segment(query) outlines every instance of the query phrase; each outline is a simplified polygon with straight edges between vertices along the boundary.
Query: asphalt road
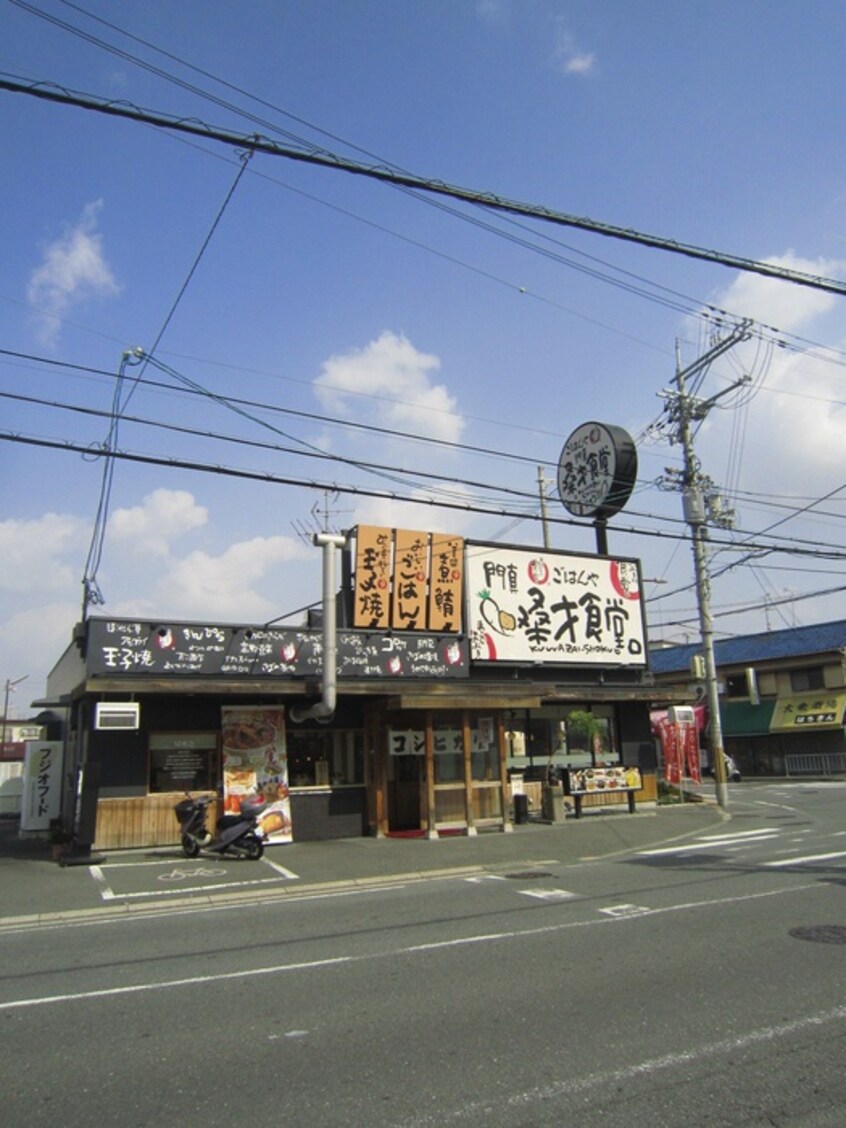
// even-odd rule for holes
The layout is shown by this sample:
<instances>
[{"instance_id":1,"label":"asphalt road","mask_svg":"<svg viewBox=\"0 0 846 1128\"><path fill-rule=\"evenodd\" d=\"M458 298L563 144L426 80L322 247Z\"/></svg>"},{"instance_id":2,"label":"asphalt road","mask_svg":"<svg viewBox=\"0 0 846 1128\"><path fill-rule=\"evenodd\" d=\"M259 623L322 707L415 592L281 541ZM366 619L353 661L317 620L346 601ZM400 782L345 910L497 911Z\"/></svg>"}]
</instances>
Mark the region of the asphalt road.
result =
<instances>
[{"instance_id":1,"label":"asphalt road","mask_svg":"<svg viewBox=\"0 0 846 1128\"><path fill-rule=\"evenodd\" d=\"M553 855L470 872L324 889L306 897L245 903L169 903L132 916L113 914L0 930L1 1091L4 1121L13 1125L119 1123L127 1128L185 1122L226 1125L243 1120L294 1125L400 1125L410 1128L450 1124L620 1126L818 1128L846 1124L846 912L844 908L846 784L741 785L732 791L732 818L671 843L578 863Z\"/></svg>"}]
</instances>

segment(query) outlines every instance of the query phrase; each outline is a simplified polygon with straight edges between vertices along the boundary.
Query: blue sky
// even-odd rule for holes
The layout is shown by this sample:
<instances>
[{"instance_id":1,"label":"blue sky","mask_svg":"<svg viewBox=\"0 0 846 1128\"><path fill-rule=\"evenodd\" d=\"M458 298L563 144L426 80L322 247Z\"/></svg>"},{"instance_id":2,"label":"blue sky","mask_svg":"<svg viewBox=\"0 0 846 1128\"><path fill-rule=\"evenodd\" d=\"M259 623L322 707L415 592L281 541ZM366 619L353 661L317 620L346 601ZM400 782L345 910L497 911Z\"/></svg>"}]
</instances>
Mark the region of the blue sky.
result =
<instances>
[{"instance_id":1,"label":"blue sky","mask_svg":"<svg viewBox=\"0 0 846 1128\"><path fill-rule=\"evenodd\" d=\"M319 554L299 533L328 519L333 529L368 522L460 532L469 537L540 546L538 466L545 467L551 518L569 517L554 492L555 466L567 435L591 418L625 428L638 441L638 488L609 529L610 552L643 560L652 638L696 637L690 546L681 539L681 497L656 483L681 454L654 430L678 357L689 364L708 348L713 321L698 315L709 306L756 319L756 336L712 365L699 390L707 397L752 374L746 405L727 395L697 431L701 464L738 512L736 542L774 527L769 543L840 554L840 559L772 552L742 566L743 550L720 545L713 562L716 629L733 634L842 617L843 594L814 595L842 584L846 471L843 444L845 299L577 230L500 216L334 171L258 154L243 172L236 148L0 90L4 174L0 181L0 386L4 433L101 448L108 431L108 414L124 350L158 346L138 385L127 382L118 445L123 450L318 483L307 488L117 461L97 582L105 601L96 614L265 622L320 598ZM842 139L846 8L842 3L525 0L216 0L109 0L0 0L0 71L21 81L40 81L300 147L304 146L655 235L832 278L846 279L846 151ZM4 441L0 446L0 680L28 677L17 695L37 696L77 621L103 472L102 458ZM593 529L553 522L552 548L593 552ZM424 506L323 491L322 485L360 486L423 499ZM236 414L220 402L230 395L255 405ZM188 394L185 380L218 398ZM126 53L180 82L140 67Z\"/></svg>"}]
</instances>

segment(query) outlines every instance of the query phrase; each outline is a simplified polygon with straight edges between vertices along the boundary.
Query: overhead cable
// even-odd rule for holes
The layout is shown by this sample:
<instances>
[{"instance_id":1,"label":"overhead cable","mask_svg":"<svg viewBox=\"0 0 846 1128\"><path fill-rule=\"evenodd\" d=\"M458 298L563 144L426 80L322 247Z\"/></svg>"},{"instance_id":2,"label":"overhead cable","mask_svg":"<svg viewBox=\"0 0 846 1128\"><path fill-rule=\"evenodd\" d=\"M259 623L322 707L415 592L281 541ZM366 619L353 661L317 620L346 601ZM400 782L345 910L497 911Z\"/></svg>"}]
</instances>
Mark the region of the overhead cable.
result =
<instances>
[{"instance_id":1,"label":"overhead cable","mask_svg":"<svg viewBox=\"0 0 846 1128\"><path fill-rule=\"evenodd\" d=\"M287 159L456 199L497 211L524 216L716 264L843 296L846 292L846 282L794 270L727 252L710 249L584 217L578 217L545 206L512 200L494 193L475 190L382 167L365 165L330 153L294 149L263 137L240 134L192 119L181 118L138 107L123 101L112 101L82 92L72 92L53 83L0 78L0 89L53 102L195 136L251 151Z\"/></svg>"},{"instance_id":2,"label":"overhead cable","mask_svg":"<svg viewBox=\"0 0 846 1128\"><path fill-rule=\"evenodd\" d=\"M125 451L113 451L111 457L132 462L272 484L369 497L423 506L431 510L444 509L501 517L541 520L540 514L528 514L507 509L481 506L463 502L401 494L350 484L342 484L303 479L176 458ZM7 431L0 431L0 440L46 449L90 455L91 446L71 441L29 436ZM813 547L801 547L794 539L789 547L779 544L743 545L778 553L829 560L846 560L846 547L832 546L826 552L818 543ZM687 540L686 532L672 533L616 525L614 533L672 540ZM547 517L550 524L593 530L593 523L562 517ZM728 548L737 547L733 542L712 538L710 543Z\"/></svg>"}]
</instances>

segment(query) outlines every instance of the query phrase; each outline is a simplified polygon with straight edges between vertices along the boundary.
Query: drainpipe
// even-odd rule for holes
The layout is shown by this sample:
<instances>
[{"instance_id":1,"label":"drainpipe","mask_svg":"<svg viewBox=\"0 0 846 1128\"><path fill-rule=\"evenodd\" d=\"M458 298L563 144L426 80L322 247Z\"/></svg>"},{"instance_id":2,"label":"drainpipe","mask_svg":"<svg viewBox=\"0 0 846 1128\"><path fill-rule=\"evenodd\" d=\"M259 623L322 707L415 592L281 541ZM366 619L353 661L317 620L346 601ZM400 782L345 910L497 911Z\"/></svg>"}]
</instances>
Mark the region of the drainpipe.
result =
<instances>
[{"instance_id":1,"label":"drainpipe","mask_svg":"<svg viewBox=\"0 0 846 1128\"><path fill-rule=\"evenodd\" d=\"M342 534L318 533L313 536L313 543L323 548L322 570L323 574L322 625L323 660L322 683L322 697L320 701L302 709L294 707L290 711L291 720L297 724L310 719L327 722L333 716L336 705L337 671L337 633L335 563L335 552L346 544L346 536Z\"/></svg>"}]
</instances>

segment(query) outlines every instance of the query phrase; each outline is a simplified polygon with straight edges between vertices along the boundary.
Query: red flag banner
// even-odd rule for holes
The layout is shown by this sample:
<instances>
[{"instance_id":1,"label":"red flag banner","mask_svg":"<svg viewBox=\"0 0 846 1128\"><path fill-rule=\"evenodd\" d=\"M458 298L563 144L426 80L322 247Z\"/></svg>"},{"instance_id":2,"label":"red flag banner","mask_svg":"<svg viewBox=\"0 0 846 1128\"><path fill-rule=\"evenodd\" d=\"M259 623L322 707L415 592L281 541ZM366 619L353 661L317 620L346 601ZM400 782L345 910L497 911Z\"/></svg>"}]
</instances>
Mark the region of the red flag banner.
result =
<instances>
[{"instance_id":1,"label":"red flag banner","mask_svg":"<svg viewBox=\"0 0 846 1128\"><path fill-rule=\"evenodd\" d=\"M687 773L691 780L697 784L701 784L701 776L698 733L697 725L685 723L682 727L682 743L684 751L684 759L686 763Z\"/></svg>"},{"instance_id":2,"label":"red flag banner","mask_svg":"<svg viewBox=\"0 0 846 1128\"><path fill-rule=\"evenodd\" d=\"M667 782L676 786L680 784L682 771L681 756L680 726L664 718L658 725L658 729L664 763L664 777Z\"/></svg>"}]
</instances>

